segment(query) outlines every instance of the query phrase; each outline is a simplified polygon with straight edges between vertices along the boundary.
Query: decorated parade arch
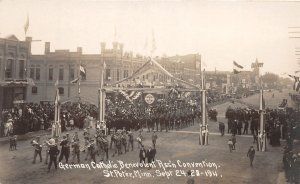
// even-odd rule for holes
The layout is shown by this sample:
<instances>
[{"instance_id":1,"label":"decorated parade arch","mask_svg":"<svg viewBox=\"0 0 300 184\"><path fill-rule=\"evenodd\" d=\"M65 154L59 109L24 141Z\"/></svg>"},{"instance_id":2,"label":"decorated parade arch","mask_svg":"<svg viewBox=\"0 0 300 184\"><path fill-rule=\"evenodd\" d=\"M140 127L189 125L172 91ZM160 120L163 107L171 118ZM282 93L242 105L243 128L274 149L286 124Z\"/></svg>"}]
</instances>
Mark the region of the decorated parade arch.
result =
<instances>
[{"instance_id":1,"label":"decorated parade arch","mask_svg":"<svg viewBox=\"0 0 300 184\"><path fill-rule=\"evenodd\" d=\"M178 78L173 75L160 65L158 62L151 58L149 58L145 63L130 76L106 86L103 85L104 70L102 70L101 84L98 93L99 101L98 99L99 105L99 121L106 126L105 115L106 104L105 101L107 92L119 92L124 90L129 91L136 91L140 93L149 93L143 97L146 103L151 104L155 101L155 97L150 93L161 92L167 92L171 90L164 85L158 86L152 85L152 82L144 85L141 85L140 78L153 74L160 74L164 75L168 77L169 81L175 82L186 86L186 88L181 88L180 91L185 92L200 92L201 96L201 103L202 121L202 125L200 122L200 141L199 141L201 145L208 145L208 134L207 115L206 104L207 106L206 91L204 85L203 72L201 77L202 81L201 88L198 86L191 83ZM132 82L133 80L136 84L140 82L140 84L134 86L128 85L125 87L124 83L128 82ZM105 128L105 134L107 134L107 128Z\"/></svg>"}]
</instances>

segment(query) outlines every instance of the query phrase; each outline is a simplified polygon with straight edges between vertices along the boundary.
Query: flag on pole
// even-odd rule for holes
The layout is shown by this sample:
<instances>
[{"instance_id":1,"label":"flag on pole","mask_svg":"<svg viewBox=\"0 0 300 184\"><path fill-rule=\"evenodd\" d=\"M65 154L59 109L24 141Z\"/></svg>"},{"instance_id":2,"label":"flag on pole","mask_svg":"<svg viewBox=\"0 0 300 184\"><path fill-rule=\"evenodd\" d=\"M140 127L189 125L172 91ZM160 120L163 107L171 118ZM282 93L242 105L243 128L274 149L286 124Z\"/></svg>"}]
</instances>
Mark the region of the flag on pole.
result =
<instances>
[{"instance_id":1,"label":"flag on pole","mask_svg":"<svg viewBox=\"0 0 300 184\"><path fill-rule=\"evenodd\" d=\"M143 48L146 52L148 48L148 38L145 39L144 48Z\"/></svg>"},{"instance_id":2,"label":"flag on pole","mask_svg":"<svg viewBox=\"0 0 300 184\"><path fill-rule=\"evenodd\" d=\"M244 67L236 62L234 60L233 63L233 73L236 74L241 73L241 69L245 68Z\"/></svg>"},{"instance_id":3,"label":"flag on pole","mask_svg":"<svg viewBox=\"0 0 300 184\"><path fill-rule=\"evenodd\" d=\"M156 50L156 42L154 34L154 32L152 29L152 47L151 54L153 55Z\"/></svg>"},{"instance_id":4,"label":"flag on pole","mask_svg":"<svg viewBox=\"0 0 300 184\"><path fill-rule=\"evenodd\" d=\"M69 83L76 84L79 80L79 78L77 78L73 80Z\"/></svg>"},{"instance_id":5,"label":"flag on pole","mask_svg":"<svg viewBox=\"0 0 300 184\"><path fill-rule=\"evenodd\" d=\"M233 61L234 66L238 67L238 68L242 69L245 68L237 63L238 62Z\"/></svg>"},{"instance_id":6,"label":"flag on pole","mask_svg":"<svg viewBox=\"0 0 300 184\"><path fill-rule=\"evenodd\" d=\"M298 76L288 75L289 77L294 78L295 82L294 80L293 90L299 91L300 89L300 84L299 77Z\"/></svg>"},{"instance_id":7,"label":"flag on pole","mask_svg":"<svg viewBox=\"0 0 300 184\"><path fill-rule=\"evenodd\" d=\"M57 79L56 82L53 84L57 87L59 83Z\"/></svg>"},{"instance_id":8,"label":"flag on pole","mask_svg":"<svg viewBox=\"0 0 300 184\"><path fill-rule=\"evenodd\" d=\"M35 86L35 83L32 78L27 78L28 85L33 86Z\"/></svg>"},{"instance_id":9,"label":"flag on pole","mask_svg":"<svg viewBox=\"0 0 300 184\"><path fill-rule=\"evenodd\" d=\"M55 105L58 105L60 101L59 90L57 88L55 98Z\"/></svg>"},{"instance_id":10,"label":"flag on pole","mask_svg":"<svg viewBox=\"0 0 300 184\"><path fill-rule=\"evenodd\" d=\"M85 78L86 74L86 70L81 64L80 67L80 76L83 78Z\"/></svg>"},{"instance_id":11,"label":"flag on pole","mask_svg":"<svg viewBox=\"0 0 300 184\"><path fill-rule=\"evenodd\" d=\"M26 36L27 32L27 31L29 27L29 16L27 13L27 17L26 22L24 26L24 30Z\"/></svg>"},{"instance_id":12,"label":"flag on pole","mask_svg":"<svg viewBox=\"0 0 300 184\"><path fill-rule=\"evenodd\" d=\"M114 27L114 41L117 41L117 29L115 24Z\"/></svg>"},{"instance_id":13,"label":"flag on pole","mask_svg":"<svg viewBox=\"0 0 300 184\"><path fill-rule=\"evenodd\" d=\"M104 60L103 65L103 69L106 69L106 64Z\"/></svg>"}]
</instances>

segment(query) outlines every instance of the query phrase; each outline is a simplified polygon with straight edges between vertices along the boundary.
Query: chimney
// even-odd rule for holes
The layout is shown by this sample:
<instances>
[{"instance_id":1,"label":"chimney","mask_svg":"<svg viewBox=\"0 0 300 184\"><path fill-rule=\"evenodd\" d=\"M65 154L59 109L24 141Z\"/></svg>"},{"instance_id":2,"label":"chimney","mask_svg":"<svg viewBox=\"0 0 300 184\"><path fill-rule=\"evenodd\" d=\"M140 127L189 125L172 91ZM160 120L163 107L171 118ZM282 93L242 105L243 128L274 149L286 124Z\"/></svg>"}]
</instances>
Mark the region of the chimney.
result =
<instances>
[{"instance_id":1,"label":"chimney","mask_svg":"<svg viewBox=\"0 0 300 184\"><path fill-rule=\"evenodd\" d=\"M105 42L101 42L101 53L103 53L105 51L106 47L106 43Z\"/></svg>"},{"instance_id":2,"label":"chimney","mask_svg":"<svg viewBox=\"0 0 300 184\"><path fill-rule=\"evenodd\" d=\"M82 47L77 47L77 53L80 53L81 55L82 51Z\"/></svg>"},{"instance_id":3,"label":"chimney","mask_svg":"<svg viewBox=\"0 0 300 184\"><path fill-rule=\"evenodd\" d=\"M32 37L26 37L26 41L29 42L33 41L32 40Z\"/></svg>"},{"instance_id":4,"label":"chimney","mask_svg":"<svg viewBox=\"0 0 300 184\"><path fill-rule=\"evenodd\" d=\"M45 42L45 54L48 53L50 53L50 42Z\"/></svg>"},{"instance_id":5,"label":"chimney","mask_svg":"<svg viewBox=\"0 0 300 184\"><path fill-rule=\"evenodd\" d=\"M116 51L118 46L118 43L117 42L113 42L113 50Z\"/></svg>"},{"instance_id":6,"label":"chimney","mask_svg":"<svg viewBox=\"0 0 300 184\"><path fill-rule=\"evenodd\" d=\"M119 48L120 48L121 55L123 55L123 50L124 46L121 42L121 44L119 44Z\"/></svg>"}]
</instances>

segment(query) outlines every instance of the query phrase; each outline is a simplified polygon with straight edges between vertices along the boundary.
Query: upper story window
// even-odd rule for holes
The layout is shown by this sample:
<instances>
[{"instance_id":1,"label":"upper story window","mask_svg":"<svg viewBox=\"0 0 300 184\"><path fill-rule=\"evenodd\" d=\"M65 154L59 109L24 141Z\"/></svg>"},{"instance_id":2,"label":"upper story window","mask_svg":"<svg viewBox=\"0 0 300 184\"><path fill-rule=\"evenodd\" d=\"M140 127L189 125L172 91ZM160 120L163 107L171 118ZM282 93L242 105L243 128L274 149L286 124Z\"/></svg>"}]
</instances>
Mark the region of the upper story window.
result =
<instances>
[{"instance_id":1,"label":"upper story window","mask_svg":"<svg viewBox=\"0 0 300 184\"><path fill-rule=\"evenodd\" d=\"M8 59L6 63L5 72L5 78L12 78L13 60L12 59Z\"/></svg>"},{"instance_id":2,"label":"upper story window","mask_svg":"<svg viewBox=\"0 0 300 184\"><path fill-rule=\"evenodd\" d=\"M20 60L19 63L19 78L24 78L25 68L25 61L24 60Z\"/></svg>"},{"instance_id":3,"label":"upper story window","mask_svg":"<svg viewBox=\"0 0 300 184\"><path fill-rule=\"evenodd\" d=\"M52 81L53 79L53 68L49 68L48 75L48 80Z\"/></svg>"},{"instance_id":4,"label":"upper story window","mask_svg":"<svg viewBox=\"0 0 300 184\"><path fill-rule=\"evenodd\" d=\"M59 94L62 95L64 94L64 88L63 87L59 87L58 90L59 90Z\"/></svg>"},{"instance_id":5,"label":"upper story window","mask_svg":"<svg viewBox=\"0 0 300 184\"><path fill-rule=\"evenodd\" d=\"M70 74L69 72L70 76L69 74L70 78L71 81L75 79L75 69L74 68L70 68L70 72L69 70Z\"/></svg>"},{"instance_id":6,"label":"upper story window","mask_svg":"<svg viewBox=\"0 0 300 184\"><path fill-rule=\"evenodd\" d=\"M31 65L30 70L30 78L34 79L35 80L40 80L40 73L41 73L40 69L40 65Z\"/></svg>"},{"instance_id":7,"label":"upper story window","mask_svg":"<svg viewBox=\"0 0 300 184\"><path fill-rule=\"evenodd\" d=\"M59 80L64 80L64 69L63 68L59 68Z\"/></svg>"},{"instance_id":8,"label":"upper story window","mask_svg":"<svg viewBox=\"0 0 300 184\"><path fill-rule=\"evenodd\" d=\"M106 69L105 74L105 80L111 80L111 70L110 69Z\"/></svg>"}]
</instances>

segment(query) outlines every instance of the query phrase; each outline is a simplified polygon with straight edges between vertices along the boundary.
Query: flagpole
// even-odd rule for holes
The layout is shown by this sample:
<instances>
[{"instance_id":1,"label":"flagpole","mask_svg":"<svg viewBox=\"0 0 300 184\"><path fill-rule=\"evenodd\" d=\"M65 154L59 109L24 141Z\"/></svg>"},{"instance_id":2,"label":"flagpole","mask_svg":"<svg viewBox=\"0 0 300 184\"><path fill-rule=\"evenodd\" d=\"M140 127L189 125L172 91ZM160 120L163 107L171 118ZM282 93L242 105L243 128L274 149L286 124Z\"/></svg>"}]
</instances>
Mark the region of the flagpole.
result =
<instances>
[{"instance_id":1,"label":"flagpole","mask_svg":"<svg viewBox=\"0 0 300 184\"><path fill-rule=\"evenodd\" d=\"M78 96L77 94L79 101L80 99L80 83L82 78L80 74L81 60L79 62L78 78L79 79L77 84L78 92Z\"/></svg>"},{"instance_id":2,"label":"flagpole","mask_svg":"<svg viewBox=\"0 0 300 184\"><path fill-rule=\"evenodd\" d=\"M260 114L260 131L258 137L259 137L258 139L259 147L259 151L264 152L266 151L266 137L264 121L264 114L265 108L263 94L263 85L262 78L260 72L257 74L259 75L260 85L260 96L259 100L260 104L259 110ZM262 67L258 64L258 60L257 62L258 68Z\"/></svg>"}]
</instances>

